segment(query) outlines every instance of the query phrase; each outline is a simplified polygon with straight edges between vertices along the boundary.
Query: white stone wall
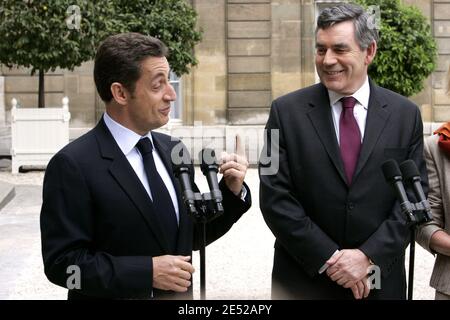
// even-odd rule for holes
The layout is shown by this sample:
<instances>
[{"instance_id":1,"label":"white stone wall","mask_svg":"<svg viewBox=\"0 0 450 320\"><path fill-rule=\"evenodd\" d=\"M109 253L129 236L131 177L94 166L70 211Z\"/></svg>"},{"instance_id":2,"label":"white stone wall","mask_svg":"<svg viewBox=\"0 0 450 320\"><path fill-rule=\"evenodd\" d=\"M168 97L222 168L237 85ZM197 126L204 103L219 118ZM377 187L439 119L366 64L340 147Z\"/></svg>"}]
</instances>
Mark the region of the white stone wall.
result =
<instances>
[{"instance_id":1,"label":"white stone wall","mask_svg":"<svg viewBox=\"0 0 450 320\"><path fill-rule=\"evenodd\" d=\"M4 77L2 76L0 76L0 126L3 126L5 123L5 102L4 85Z\"/></svg>"}]
</instances>

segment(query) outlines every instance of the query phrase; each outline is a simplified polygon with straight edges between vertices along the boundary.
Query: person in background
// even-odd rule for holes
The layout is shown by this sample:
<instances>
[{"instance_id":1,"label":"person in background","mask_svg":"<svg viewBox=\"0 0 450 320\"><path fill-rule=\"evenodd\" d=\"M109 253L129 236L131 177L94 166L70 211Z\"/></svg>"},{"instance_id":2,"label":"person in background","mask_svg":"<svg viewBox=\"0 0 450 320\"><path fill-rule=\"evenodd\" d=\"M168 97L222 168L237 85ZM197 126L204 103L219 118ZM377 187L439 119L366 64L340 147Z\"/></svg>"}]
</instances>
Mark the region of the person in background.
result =
<instances>
[{"instance_id":1,"label":"person in background","mask_svg":"<svg viewBox=\"0 0 450 320\"><path fill-rule=\"evenodd\" d=\"M446 122L431 136L425 139L424 154L428 171L429 187L428 200L430 204L433 216L433 221L419 227L416 239L420 245L430 252L436 255L436 259L430 281L430 286L436 290L435 297L436 300L450 300L450 122ZM450 65L447 75L447 94L450 95Z\"/></svg>"}]
</instances>

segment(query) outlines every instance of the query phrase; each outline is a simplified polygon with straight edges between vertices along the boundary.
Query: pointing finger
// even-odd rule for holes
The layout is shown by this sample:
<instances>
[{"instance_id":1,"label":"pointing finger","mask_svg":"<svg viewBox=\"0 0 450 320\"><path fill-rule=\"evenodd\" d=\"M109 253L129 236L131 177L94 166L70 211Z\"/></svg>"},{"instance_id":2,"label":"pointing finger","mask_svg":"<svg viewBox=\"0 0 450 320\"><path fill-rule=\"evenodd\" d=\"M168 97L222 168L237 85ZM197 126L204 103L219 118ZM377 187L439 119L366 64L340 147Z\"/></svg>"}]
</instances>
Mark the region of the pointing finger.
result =
<instances>
[{"instance_id":1,"label":"pointing finger","mask_svg":"<svg viewBox=\"0 0 450 320\"><path fill-rule=\"evenodd\" d=\"M242 140L239 134L236 134L235 141L235 152L236 154L241 156L245 156L245 150L244 146L242 142Z\"/></svg>"}]
</instances>

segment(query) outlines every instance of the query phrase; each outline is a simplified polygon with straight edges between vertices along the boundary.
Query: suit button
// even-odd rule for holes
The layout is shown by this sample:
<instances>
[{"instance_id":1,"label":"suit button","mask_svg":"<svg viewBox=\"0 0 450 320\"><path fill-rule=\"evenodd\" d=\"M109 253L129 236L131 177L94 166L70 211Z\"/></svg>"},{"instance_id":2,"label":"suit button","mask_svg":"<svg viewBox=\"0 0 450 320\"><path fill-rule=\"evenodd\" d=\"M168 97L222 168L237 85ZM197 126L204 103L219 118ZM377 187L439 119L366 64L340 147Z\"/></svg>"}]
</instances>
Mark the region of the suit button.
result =
<instances>
[{"instance_id":1,"label":"suit button","mask_svg":"<svg viewBox=\"0 0 450 320\"><path fill-rule=\"evenodd\" d=\"M348 211L352 211L354 208L354 204L350 202L351 203L348 203L347 207Z\"/></svg>"}]
</instances>

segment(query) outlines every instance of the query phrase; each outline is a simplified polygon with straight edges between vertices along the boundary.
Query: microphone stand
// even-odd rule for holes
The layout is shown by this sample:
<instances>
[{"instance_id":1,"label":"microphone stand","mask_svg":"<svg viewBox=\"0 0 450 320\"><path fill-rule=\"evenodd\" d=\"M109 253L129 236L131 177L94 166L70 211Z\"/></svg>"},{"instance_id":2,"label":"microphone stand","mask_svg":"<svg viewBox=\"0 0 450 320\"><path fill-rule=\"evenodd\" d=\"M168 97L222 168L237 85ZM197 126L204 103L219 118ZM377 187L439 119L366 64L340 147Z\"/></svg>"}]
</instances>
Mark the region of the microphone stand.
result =
<instances>
[{"instance_id":1,"label":"microphone stand","mask_svg":"<svg viewBox=\"0 0 450 320\"><path fill-rule=\"evenodd\" d=\"M407 300L413 300L413 285L414 273L415 253L415 243L416 223L411 226L410 234L411 232L410 241L410 245L409 264L408 283L408 287Z\"/></svg>"},{"instance_id":2,"label":"microphone stand","mask_svg":"<svg viewBox=\"0 0 450 320\"><path fill-rule=\"evenodd\" d=\"M197 191L194 195L195 199L194 206L190 205L187 208L188 213L200 227L198 230L199 232L200 246L199 250L200 256L200 299L205 301L206 295L206 262L205 264L206 256L206 224L219 216L224 212L223 207L221 202L216 202L213 198L210 192L202 194Z\"/></svg>"},{"instance_id":3,"label":"microphone stand","mask_svg":"<svg viewBox=\"0 0 450 320\"><path fill-rule=\"evenodd\" d=\"M414 274L415 252L415 247L416 229L417 225L421 224L430 220L425 213L426 209L422 202L417 203L409 203L405 205L402 205L402 212L407 216L410 227L410 245L409 262L408 285L407 300L413 300L413 288Z\"/></svg>"},{"instance_id":4,"label":"microphone stand","mask_svg":"<svg viewBox=\"0 0 450 320\"><path fill-rule=\"evenodd\" d=\"M400 165L402 169L401 172L396 161L392 159L382 163L382 168L385 178L395 189L397 198L400 202L401 212L406 215L409 226L411 231L409 265L408 290L408 300L413 300L413 294L414 262L415 258L415 244L416 226L418 225L432 220L431 210L428 202L420 184L420 174L415 164L412 160L407 160ZM416 204L409 201L402 180L402 173L406 176L408 181L413 185L414 193L419 200Z\"/></svg>"},{"instance_id":5,"label":"microphone stand","mask_svg":"<svg viewBox=\"0 0 450 320\"><path fill-rule=\"evenodd\" d=\"M215 157L215 152L211 149L204 149L200 152L199 157L201 164L201 170L207 179L209 188L211 192L205 193L193 192L189 176L191 171L184 161L184 165L176 165L174 168L175 176L177 176L183 189L183 201L186 207L188 215L192 217L197 225L199 225L198 232L198 237L200 241L199 245L200 257L200 299L205 301L206 293L206 276L205 251L207 239L206 238L206 224L216 218L224 212L222 201L222 195L217 180L218 166ZM183 159L188 162L190 159Z\"/></svg>"}]
</instances>

